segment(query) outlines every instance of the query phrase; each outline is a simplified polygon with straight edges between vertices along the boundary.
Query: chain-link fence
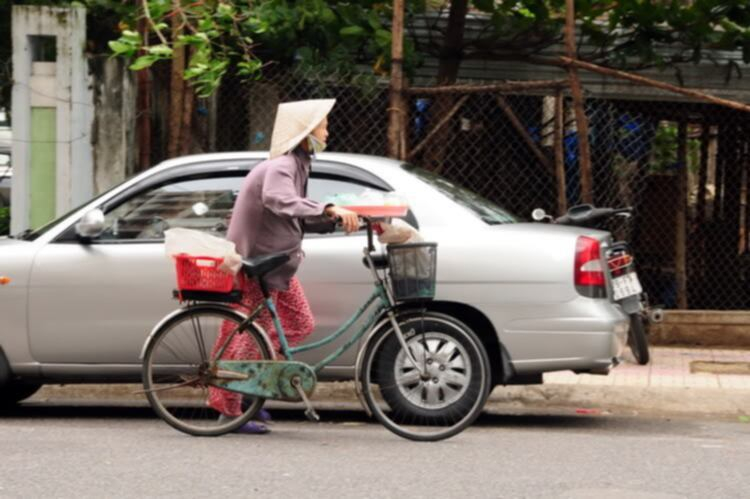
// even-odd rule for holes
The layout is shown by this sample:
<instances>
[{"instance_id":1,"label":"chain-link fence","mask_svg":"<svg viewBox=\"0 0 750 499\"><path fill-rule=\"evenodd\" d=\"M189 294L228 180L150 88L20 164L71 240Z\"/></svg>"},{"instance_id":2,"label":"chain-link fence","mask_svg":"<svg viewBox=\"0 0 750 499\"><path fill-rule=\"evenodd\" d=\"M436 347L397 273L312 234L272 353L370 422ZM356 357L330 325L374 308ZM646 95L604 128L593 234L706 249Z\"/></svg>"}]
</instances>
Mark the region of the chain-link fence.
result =
<instances>
[{"instance_id":1,"label":"chain-link fence","mask_svg":"<svg viewBox=\"0 0 750 499\"><path fill-rule=\"evenodd\" d=\"M652 302L669 308L728 309L750 308L750 259L748 235L748 166L750 162L750 115L713 105L637 100L586 100L586 112L589 119L594 205L616 207L633 206L635 216L625 225L614 227L616 235L629 239L638 258L641 279ZM562 165L555 161L555 91L536 90L524 93L504 94L494 92L444 96L410 94L408 143L413 153L408 161L438 172L527 219L533 209L540 206L552 214L581 202L577 133L571 104L566 96L562 122ZM249 83L227 78L215 98L198 101L192 127L193 151L263 150L269 147L276 106L279 102L311 98L334 97L338 99L329 121L331 151L386 155L388 83L370 76L277 70L267 71L261 81ZM163 141L152 141L155 160L164 157ZM447 111L458 103L457 110L446 121ZM437 133L433 128L444 121Z\"/></svg>"}]
</instances>

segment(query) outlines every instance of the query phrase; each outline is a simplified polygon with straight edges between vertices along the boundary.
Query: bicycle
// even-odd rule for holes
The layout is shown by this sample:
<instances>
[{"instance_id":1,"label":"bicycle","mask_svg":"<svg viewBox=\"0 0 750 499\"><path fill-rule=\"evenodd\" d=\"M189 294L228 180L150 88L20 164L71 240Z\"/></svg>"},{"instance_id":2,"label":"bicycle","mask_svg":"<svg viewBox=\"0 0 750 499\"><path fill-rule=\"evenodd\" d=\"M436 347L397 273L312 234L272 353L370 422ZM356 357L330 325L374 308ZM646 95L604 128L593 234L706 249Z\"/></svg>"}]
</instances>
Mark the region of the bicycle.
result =
<instances>
[{"instance_id":1,"label":"bicycle","mask_svg":"<svg viewBox=\"0 0 750 499\"><path fill-rule=\"evenodd\" d=\"M234 431L254 417L267 399L305 403L307 419L320 420L310 400L317 382L317 373L368 333L357 357L355 372L355 390L368 415L373 416L389 430L404 438L420 441L436 441L456 435L472 424L481 411L490 391L490 364L482 343L473 331L459 320L444 314L427 310L425 301L433 299L435 288L436 243L417 243L388 246L387 255L374 255L373 222L369 217L361 217L368 233L363 262L374 278L374 290L364 304L336 331L321 340L294 347L289 346L263 277L288 260L286 254L271 254L244 261L242 272L259 282L264 299L248 316L228 305L239 301L238 292L227 289L212 291L176 290L182 306L164 318L149 335L142 350L144 391L155 412L173 428L195 436L217 436ZM364 323L338 348L313 366L293 359L295 354L325 346L348 332L368 310L372 309ZM223 416L209 405L212 390L227 390L242 394L241 415L234 417ZM255 320L263 310L268 310L278 335L283 359L276 359L271 340ZM235 341L242 343L242 358L224 356ZM224 338L217 343L223 330Z\"/></svg>"}]
</instances>

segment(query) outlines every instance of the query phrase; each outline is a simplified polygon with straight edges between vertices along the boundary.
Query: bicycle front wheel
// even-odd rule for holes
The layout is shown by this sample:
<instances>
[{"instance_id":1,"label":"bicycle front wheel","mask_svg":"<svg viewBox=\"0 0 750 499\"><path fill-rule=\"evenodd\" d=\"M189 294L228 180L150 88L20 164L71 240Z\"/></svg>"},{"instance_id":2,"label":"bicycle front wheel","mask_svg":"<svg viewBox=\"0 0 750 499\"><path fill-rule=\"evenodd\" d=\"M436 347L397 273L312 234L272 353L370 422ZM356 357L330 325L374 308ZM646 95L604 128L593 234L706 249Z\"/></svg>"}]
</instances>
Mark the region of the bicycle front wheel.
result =
<instances>
[{"instance_id":1,"label":"bicycle front wheel","mask_svg":"<svg viewBox=\"0 0 750 499\"><path fill-rule=\"evenodd\" d=\"M413 364L406 354L394 328L388 323L370 342L363 358L361 380L365 401L370 411L387 429L404 438L420 441L437 441L456 435L472 424L481 412L490 390L490 364L482 343L468 327L452 317L432 312L397 318L407 346L417 362L418 367Z\"/></svg>"},{"instance_id":2,"label":"bicycle front wheel","mask_svg":"<svg viewBox=\"0 0 750 499\"><path fill-rule=\"evenodd\" d=\"M188 308L172 317L154 334L146 348L143 363L143 382L146 395L155 412L166 422L176 429L194 436L218 436L235 430L251 419L262 407L265 399L247 396L212 386L213 372L216 360L270 360L272 355L261 333L251 324L241 327L244 317L229 309L208 305L199 305Z\"/></svg>"}]
</instances>

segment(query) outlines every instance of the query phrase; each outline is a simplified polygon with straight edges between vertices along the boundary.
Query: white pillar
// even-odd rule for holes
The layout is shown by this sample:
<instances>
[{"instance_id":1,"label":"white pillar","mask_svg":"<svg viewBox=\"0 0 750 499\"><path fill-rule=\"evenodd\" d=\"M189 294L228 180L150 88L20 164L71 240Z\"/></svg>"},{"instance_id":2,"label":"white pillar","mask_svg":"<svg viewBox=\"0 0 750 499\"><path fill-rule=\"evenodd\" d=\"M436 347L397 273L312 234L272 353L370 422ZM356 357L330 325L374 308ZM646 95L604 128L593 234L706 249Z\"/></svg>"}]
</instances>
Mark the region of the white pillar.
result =
<instances>
[{"instance_id":1,"label":"white pillar","mask_svg":"<svg viewBox=\"0 0 750 499\"><path fill-rule=\"evenodd\" d=\"M88 66L85 54L86 12L83 7L49 7L14 5L12 12L13 73L12 113L13 133L12 161L13 169L11 233L18 232L30 226L31 200L31 107L54 108L56 117L55 130L55 215L59 216L93 196L93 167L91 145L91 134L93 115L93 103ZM36 42L34 37L55 37L56 55L49 60L35 60L33 49Z\"/></svg>"}]
</instances>

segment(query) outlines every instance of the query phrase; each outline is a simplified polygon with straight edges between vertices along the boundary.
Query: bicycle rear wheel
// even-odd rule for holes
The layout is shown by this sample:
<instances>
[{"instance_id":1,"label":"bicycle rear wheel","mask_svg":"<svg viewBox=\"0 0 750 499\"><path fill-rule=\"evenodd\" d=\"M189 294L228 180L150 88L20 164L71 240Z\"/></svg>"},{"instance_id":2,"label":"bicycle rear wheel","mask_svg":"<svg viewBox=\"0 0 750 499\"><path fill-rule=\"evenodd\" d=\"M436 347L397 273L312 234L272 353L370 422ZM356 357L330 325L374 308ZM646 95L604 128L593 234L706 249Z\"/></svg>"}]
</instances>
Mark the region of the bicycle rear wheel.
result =
<instances>
[{"instance_id":1,"label":"bicycle rear wheel","mask_svg":"<svg viewBox=\"0 0 750 499\"><path fill-rule=\"evenodd\" d=\"M407 345L422 371L412 364L405 352L394 328L389 323L371 340L365 353L360 379L366 404L374 416L388 429L399 436L415 441L437 441L456 435L472 424L481 412L490 390L490 364L483 346L474 333L460 321L442 314L427 312L397 319Z\"/></svg>"},{"instance_id":2,"label":"bicycle rear wheel","mask_svg":"<svg viewBox=\"0 0 750 499\"><path fill-rule=\"evenodd\" d=\"M143 382L147 398L155 411L164 421L180 431L197 436L218 436L235 430L251 419L262 407L265 399L247 396L212 386L213 370L221 349L221 360L267 360L273 357L261 333L251 323L240 330L243 317L229 309L208 305L198 305L186 309L166 321L151 339L146 349L143 361Z\"/></svg>"}]
</instances>

